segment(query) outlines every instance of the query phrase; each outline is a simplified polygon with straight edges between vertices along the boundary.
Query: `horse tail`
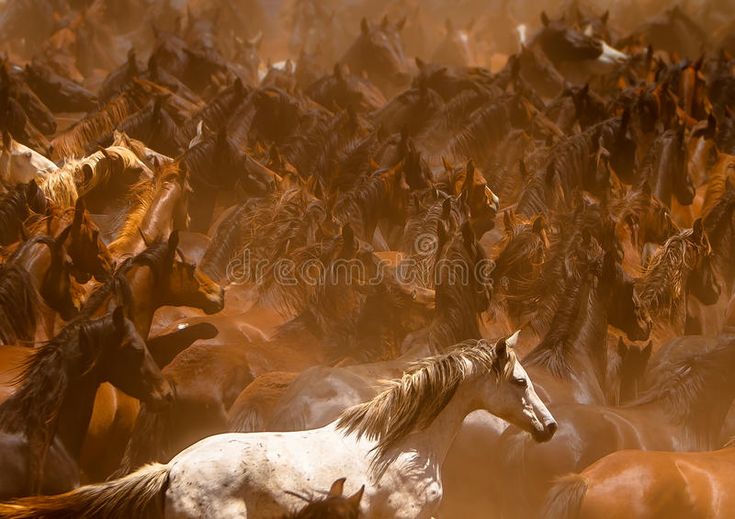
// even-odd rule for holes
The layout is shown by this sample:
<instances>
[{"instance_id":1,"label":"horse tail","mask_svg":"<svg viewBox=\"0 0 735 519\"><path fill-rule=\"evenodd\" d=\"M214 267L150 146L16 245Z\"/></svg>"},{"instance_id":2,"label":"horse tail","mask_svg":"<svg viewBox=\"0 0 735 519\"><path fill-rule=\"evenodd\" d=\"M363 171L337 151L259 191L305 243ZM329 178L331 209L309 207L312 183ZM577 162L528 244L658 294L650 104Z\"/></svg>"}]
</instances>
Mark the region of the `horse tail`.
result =
<instances>
[{"instance_id":1,"label":"horse tail","mask_svg":"<svg viewBox=\"0 0 735 519\"><path fill-rule=\"evenodd\" d=\"M541 517L552 519L578 519L580 516L581 506L588 489L588 482L587 478L580 474L569 474L556 479L555 483L547 495L543 513Z\"/></svg>"},{"instance_id":2,"label":"horse tail","mask_svg":"<svg viewBox=\"0 0 735 519\"><path fill-rule=\"evenodd\" d=\"M150 519L163 517L165 491L168 485L169 466L160 464L150 464L130 475L123 478L103 483L81 487L63 494L52 496L41 496L24 498L0 505L0 519L29 519L33 518L56 519L90 519L103 517L107 519L116 519L143 518Z\"/></svg>"}]
</instances>

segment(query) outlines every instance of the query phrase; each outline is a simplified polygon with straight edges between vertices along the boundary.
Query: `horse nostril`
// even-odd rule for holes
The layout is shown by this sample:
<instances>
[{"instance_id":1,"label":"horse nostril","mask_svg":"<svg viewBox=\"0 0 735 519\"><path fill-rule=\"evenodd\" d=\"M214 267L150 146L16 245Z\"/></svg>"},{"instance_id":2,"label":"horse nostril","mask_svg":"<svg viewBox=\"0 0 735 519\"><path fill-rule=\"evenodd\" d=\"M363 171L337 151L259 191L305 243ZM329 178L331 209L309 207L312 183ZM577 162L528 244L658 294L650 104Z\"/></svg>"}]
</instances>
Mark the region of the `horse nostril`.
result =
<instances>
[{"instance_id":1,"label":"horse nostril","mask_svg":"<svg viewBox=\"0 0 735 519\"><path fill-rule=\"evenodd\" d=\"M550 437L554 435L558 428L558 424L554 421L545 425L545 428Z\"/></svg>"}]
</instances>

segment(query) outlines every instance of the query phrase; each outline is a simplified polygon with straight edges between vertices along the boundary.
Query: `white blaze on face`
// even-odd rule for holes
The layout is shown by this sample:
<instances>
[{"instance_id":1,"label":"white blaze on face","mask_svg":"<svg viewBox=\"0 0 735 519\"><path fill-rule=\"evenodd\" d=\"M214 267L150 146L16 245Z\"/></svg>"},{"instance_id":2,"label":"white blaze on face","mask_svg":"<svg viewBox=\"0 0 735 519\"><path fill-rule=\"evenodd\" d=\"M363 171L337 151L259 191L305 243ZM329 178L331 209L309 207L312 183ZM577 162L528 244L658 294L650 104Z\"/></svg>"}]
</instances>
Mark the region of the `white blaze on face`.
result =
<instances>
[{"instance_id":1,"label":"white blaze on face","mask_svg":"<svg viewBox=\"0 0 735 519\"><path fill-rule=\"evenodd\" d=\"M515 27L515 30L518 35L519 42L521 46L526 46L527 42L527 25L525 24L519 24L519 25Z\"/></svg>"},{"instance_id":2,"label":"white blaze on face","mask_svg":"<svg viewBox=\"0 0 735 519\"><path fill-rule=\"evenodd\" d=\"M615 65L624 63L630 59L628 55L610 46L606 42L602 41L601 42L603 49L602 54L598 57L598 61L604 64L609 65Z\"/></svg>"}]
</instances>

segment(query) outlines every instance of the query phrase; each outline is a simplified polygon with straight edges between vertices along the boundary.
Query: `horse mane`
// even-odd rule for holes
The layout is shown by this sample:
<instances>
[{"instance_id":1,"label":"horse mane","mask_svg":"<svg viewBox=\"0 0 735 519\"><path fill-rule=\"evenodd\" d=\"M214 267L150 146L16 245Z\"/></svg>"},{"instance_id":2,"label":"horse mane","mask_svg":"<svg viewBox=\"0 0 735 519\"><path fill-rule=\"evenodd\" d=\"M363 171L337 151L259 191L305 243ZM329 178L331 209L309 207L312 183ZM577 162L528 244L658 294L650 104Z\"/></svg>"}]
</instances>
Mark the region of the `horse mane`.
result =
<instances>
[{"instance_id":1,"label":"horse mane","mask_svg":"<svg viewBox=\"0 0 735 519\"><path fill-rule=\"evenodd\" d=\"M510 378L517 358L512 350L508 350L508 362L502 366L496 352L496 347L481 339L465 341L454 346L449 353L424 359L411 364L400 379L388 383L388 388L368 402L356 405L341 414L336 428L345 430L346 434L354 433L357 437L377 441L375 448L376 460L384 456L411 432L426 429L447 405L463 382L473 377L491 374L498 380Z\"/></svg>"},{"instance_id":2,"label":"horse mane","mask_svg":"<svg viewBox=\"0 0 735 519\"><path fill-rule=\"evenodd\" d=\"M712 411L713 406L721 406L722 418L730 406L735 388L732 375L732 368L735 363L735 348L730 338L725 340L725 344L719 344L712 350L696 353L667 365L665 369L657 369L648 390L638 398L624 405L627 408L658 402L663 402L666 413L680 425L697 417L706 418L708 413ZM729 388L726 401L721 398L722 388ZM719 431L712 431L718 435Z\"/></svg>"},{"instance_id":3,"label":"horse mane","mask_svg":"<svg viewBox=\"0 0 735 519\"><path fill-rule=\"evenodd\" d=\"M528 299L536 278L523 273L516 273L514 269L520 264L529 264L533 267L540 267L544 262L547 255L547 245L540 231L534 228L535 223L524 223L520 226L516 226L495 246L495 267L492 273L494 297L502 291L505 301L516 301L520 302Z\"/></svg>"},{"instance_id":4,"label":"horse mane","mask_svg":"<svg viewBox=\"0 0 735 519\"><path fill-rule=\"evenodd\" d=\"M47 210L47 201L41 192L37 190L34 199L29 199L26 184L17 186L6 193L0 194L0 241L10 243L18 239L23 229L24 221L37 210L42 213Z\"/></svg>"},{"instance_id":5,"label":"horse mane","mask_svg":"<svg viewBox=\"0 0 735 519\"><path fill-rule=\"evenodd\" d=\"M86 350L79 342L80 331L98 332L110 326L110 319L100 319L95 321L77 320L70 323L55 337L48 343L36 349L32 355L24 362L21 373L16 380L19 387L15 394L0 405L0 430L10 433L24 434L29 441L31 473L34 478L39 478L43 469L42 462L55 434L59 412L70 384L74 377L82 376L93 367L95 352Z\"/></svg>"},{"instance_id":6,"label":"horse mane","mask_svg":"<svg viewBox=\"0 0 735 519\"><path fill-rule=\"evenodd\" d=\"M46 197L58 207L74 207L79 196L76 183L76 173L83 164L87 163L87 160L68 159L64 166L55 171L49 173L39 180L39 187Z\"/></svg>"},{"instance_id":7,"label":"horse mane","mask_svg":"<svg viewBox=\"0 0 735 519\"><path fill-rule=\"evenodd\" d=\"M260 279L258 285L261 301L271 306L283 315L296 315L305 312L309 314L309 319L319 320L320 324L328 319L318 319L327 315L341 323L344 319L348 309L341 305L349 295L353 293L356 287L346 287L334 279L325 277L332 272L332 267L345 242L340 234L329 238L297 248L287 253L285 257L294 270L289 273L297 278L297 284L279 283L278 275L285 272L277 273L273 267L277 264L268 264ZM303 281L300 275L305 273L303 268L309 265L319 265L318 275L323 278L316 283ZM310 271L310 275L316 274Z\"/></svg>"},{"instance_id":8,"label":"horse mane","mask_svg":"<svg viewBox=\"0 0 735 519\"><path fill-rule=\"evenodd\" d=\"M227 270L236 255L244 252L243 241L243 235L251 230L243 223L253 218L252 214L259 199L251 199L235 207L231 213L225 216L217 227L214 235L202 258L200 266L201 270L214 279L220 280L231 274Z\"/></svg>"},{"instance_id":9,"label":"horse mane","mask_svg":"<svg viewBox=\"0 0 735 519\"><path fill-rule=\"evenodd\" d=\"M177 162L163 165L157 173L154 179L143 178L132 185L128 196L130 209L127 216L114 241L110 243L109 248L118 247L138 238L143 221L156 197L167 183L180 181L182 173Z\"/></svg>"},{"instance_id":10,"label":"horse mane","mask_svg":"<svg viewBox=\"0 0 735 519\"><path fill-rule=\"evenodd\" d=\"M472 280L482 283L485 281L474 277L480 275L478 267L479 263L477 258L471 257L462 232L458 229L440 251L441 258L436 262L441 265L431 273L435 283L436 314L428 329L429 345L432 351L444 351L453 344L465 340L476 339L481 336L477 316L486 309L477 307L475 288L472 284ZM452 271L456 266L467 271L460 272L461 276L467 275L467 279L450 279L458 273ZM484 251L475 243L478 253L484 257ZM448 273L447 280L442 274Z\"/></svg>"},{"instance_id":11,"label":"horse mane","mask_svg":"<svg viewBox=\"0 0 735 519\"><path fill-rule=\"evenodd\" d=\"M127 279L124 274L133 266L133 258L129 258L124 261L108 279L102 284L96 287L94 291L90 294L83 305L80 310L80 315L89 318L112 296L116 297L117 304L127 309L131 307L133 300L133 296L131 288Z\"/></svg>"},{"instance_id":12,"label":"horse mane","mask_svg":"<svg viewBox=\"0 0 735 519\"><path fill-rule=\"evenodd\" d=\"M31 277L27 270L19 265L7 263L0 265L0 341L4 344L11 344L21 341L33 341L37 318L37 310L39 302L39 295L33 286Z\"/></svg>"},{"instance_id":13,"label":"horse mane","mask_svg":"<svg viewBox=\"0 0 735 519\"><path fill-rule=\"evenodd\" d=\"M504 97L485 104L471 115L469 120L458 132L450 145L450 150L457 156L470 156L479 163L484 163L496 146L512 129L509 100Z\"/></svg>"},{"instance_id":14,"label":"horse mane","mask_svg":"<svg viewBox=\"0 0 735 519\"><path fill-rule=\"evenodd\" d=\"M143 107L147 98L147 94L140 82L136 82L132 87L117 96L98 111L87 116L62 133L56 136L51 143L52 154L58 158L80 157L84 156L88 148L105 135L110 135L118 125Z\"/></svg>"},{"instance_id":15,"label":"horse mane","mask_svg":"<svg viewBox=\"0 0 735 519\"><path fill-rule=\"evenodd\" d=\"M382 199L387 194L389 178L395 175L395 169L377 171L359 181L352 189L340 195L334 204L332 211L337 221L344 224L348 223L354 227L357 235L367 239L372 237L363 236L364 224L370 221L374 221L385 204Z\"/></svg>"},{"instance_id":16,"label":"horse mane","mask_svg":"<svg viewBox=\"0 0 735 519\"><path fill-rule=\"evenodd\" d=\"M728 180L735 175L735 156L721 154L719 160L709 173L709 178L701 213L705 224L709 219L710 213L718 206L720 201L727 191ZM709 236L714 237L714 235Z\"/></svg>"},{"instance_id":17,"label":"horse mane","mask_svg":"<svg viewBox=\"0 0 735 519\"><path fill-rule=\"evenodd\" d=\"M407 218L404 228L400 250L407 254L412 261L409 265L413 270L401 273L410 277L411 282L425 288L433 288L436 280L432 278L437 257L435 249L439 243L438 231L439 223L445 216L449 217L450 228L457 228L463 219L458 204L448 200L449 196L442 191L436 190L436 199L428 201L423 200L427 197L419 195L412 200L415 212ZM449 215L445 214L446 204L450 204ZM435 191L431 190L426 194L430 195Z\"/></svg>"},{"instance_id":18,"label":"horse mane","mask_svg":"<svg viewBox=\"0 0 735 519\"><path fill-rule=\"evenodd\" d=\"M707 212L703 212L703 217L702 219L706 233L710 240L715 244L722 234L720 231L722 224L727 222L727 218L735 207L735 189L725 189L726 185L723 185L723 189Z\"/></svg>"},{"instance_id":19,"label":"horse mane","mask_svg":"<svg viewBox=\"0 0 735 519\"><path fill-rule=\"evenodd\" d=\"M696 258L700 253L699 247L690 240L693 233L693 229L685 229L678 234L670 237L656 253L645 268L642 277L636 282L636 292L639 299L652 315L668 314L672 319L675 315L685 297L686 277L694 269Z\"/></svg>"},{"instance_id":20,"label":"horse mane","mask_svg":"<svg viewBox=\"0 0 735 519\"><path fill-rule=\"evenodd\" d=\"M584 316L587 320L594 318L589 313L589 297L594 285L593 276L599 276L600 260L595 266L593 258L591 266L589 260L583 260L584 265L572 277L571 284L567 284L564 293L559 302L548 331L540 343L524 357L524 364L531 366L542 366L549 370L556 377L566 379L572 370L570 363L574 346L589 344L579 337L580 314L583 310L588 314Z\"/></svg>"},{"instance_id":21,"label":"horse mane","mask_svg":"<svg viewBox=\"0 0 735 519\"><path fill-rule=\"evenodd\" d=\"M599 237L604 216L601 211L602 207L589 205L584 201L581 206L569 214L558 214L555 225L560 231L552 237L546 260L540 274L527 292L527 301L535 307L535 314L531 321L530 325L539 336L547 332L563 298L566 291L566 286L573 281L574 271L569 267L574 267L571 258L578 258L580 251L580 240L585 233L589 233L592 237Z\"/></svg>"}]
</instances>

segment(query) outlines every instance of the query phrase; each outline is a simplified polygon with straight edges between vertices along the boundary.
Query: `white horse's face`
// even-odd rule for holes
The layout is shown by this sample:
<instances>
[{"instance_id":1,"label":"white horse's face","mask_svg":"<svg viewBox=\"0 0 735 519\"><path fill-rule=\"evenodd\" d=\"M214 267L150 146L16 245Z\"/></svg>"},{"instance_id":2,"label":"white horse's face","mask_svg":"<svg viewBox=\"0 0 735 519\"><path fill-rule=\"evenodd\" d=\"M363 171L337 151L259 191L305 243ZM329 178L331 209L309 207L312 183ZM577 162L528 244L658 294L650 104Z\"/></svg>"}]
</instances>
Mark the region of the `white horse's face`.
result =
<instances>
[{"instance_id":1,"label":"white horse's face","mask_svg":"<svg viewBox=\"0 0 735 519\"><path fill-rule=\"evenodd\" d=\"M58 168L54 163L42 155L18 143L12 143L14 144L11 150L3 150L3 155L9 156L9 165L8 180L12 183L25 183L40 176L44 176Z\"/></svg>"},{"instance_id":2,"label":"white horse's face","mask_svg":"<svg viewBox=\"0 0 735 519\"><path fill-rule=\"evenodd\" d=\"M557 428L556 421L535 391L533 384L520 362L516 360L514 364L512 375L507 379L503 377L497 384L488 377L485 394L485 405L487 410L510 423L530 433L537 442L544 442L550 440L553 436Z\"/></svg>"}]
</instances>

